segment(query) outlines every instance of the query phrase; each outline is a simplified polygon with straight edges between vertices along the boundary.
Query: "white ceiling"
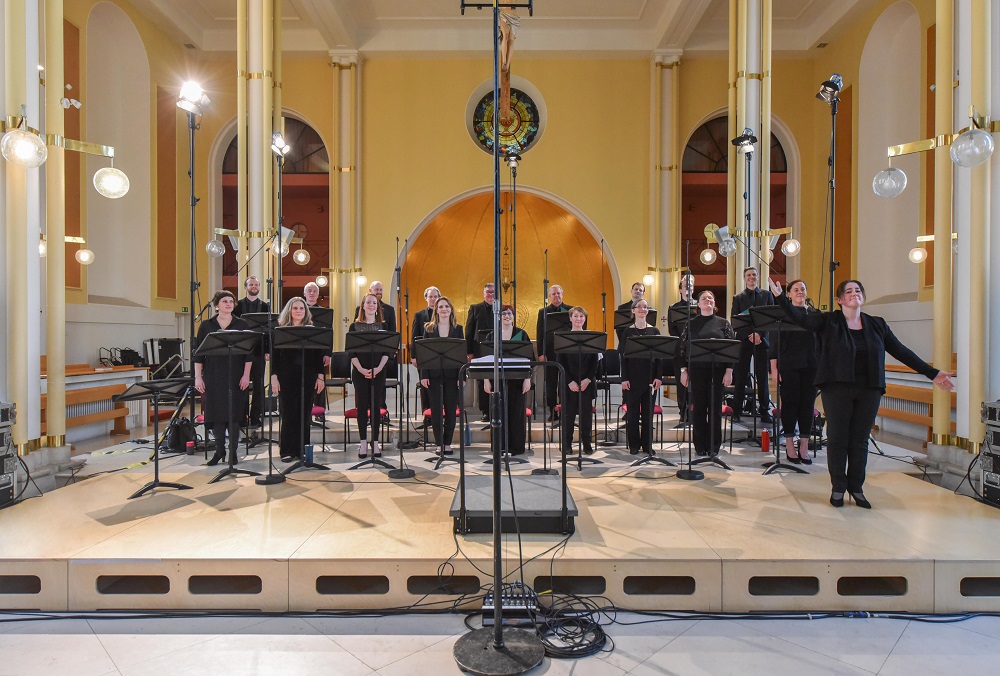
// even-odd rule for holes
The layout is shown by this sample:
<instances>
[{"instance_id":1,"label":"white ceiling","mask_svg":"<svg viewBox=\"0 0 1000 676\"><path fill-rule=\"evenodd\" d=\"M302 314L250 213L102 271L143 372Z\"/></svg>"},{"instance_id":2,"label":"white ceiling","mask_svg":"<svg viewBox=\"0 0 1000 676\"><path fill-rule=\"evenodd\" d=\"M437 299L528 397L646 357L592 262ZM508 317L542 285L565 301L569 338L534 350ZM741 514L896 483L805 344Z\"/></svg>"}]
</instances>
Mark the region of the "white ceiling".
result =
<instances>
[{"instance_id":1,"label":"white ceiling","mask_svg":"<svg viewBox=\"0 0 1000 676\"><path fill-rule=\"evenodd\" d=\"M529 17L526 9L517 10L522 19L517 41L517 52L651 53L655 50L681 49L686 52L723 51L727 49L729 0L534 0L534 15ZM367 54L485 51L491 46L490 9L460 11L461 0L276 0L282 3L283 47L286 52L328 52L336 50L357 50ZM136 7L178 41L206 52L229 53L236 49L236 3L232 0L131 0ZM852 9L871 0L773 0L774 51L805 51L816 47ZM251 7L259 0L247 0Z\"/></svg>"}]
</instances>

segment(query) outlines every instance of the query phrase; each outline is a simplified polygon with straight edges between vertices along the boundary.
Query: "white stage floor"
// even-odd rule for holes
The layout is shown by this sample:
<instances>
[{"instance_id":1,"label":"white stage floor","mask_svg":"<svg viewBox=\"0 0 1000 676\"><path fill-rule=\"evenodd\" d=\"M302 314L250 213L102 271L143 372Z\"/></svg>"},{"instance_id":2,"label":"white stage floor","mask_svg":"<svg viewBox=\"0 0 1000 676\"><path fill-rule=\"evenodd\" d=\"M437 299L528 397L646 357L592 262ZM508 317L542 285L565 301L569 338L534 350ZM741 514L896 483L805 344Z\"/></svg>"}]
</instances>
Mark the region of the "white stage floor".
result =
<instances>
[{"instance_id":1,"label":"white stage floor","mask_svg":"<svg viewBox=\"0 0 1000 676\"><path fill-rule=\"evenodd\" d=\"M56 610L140 609L239 609L268 611L404 607L419 603L446 604L491 583L491 535L456 535L448 512L459 476L455 465L434 472L425 452L407 452L408 464L417 470L417 479L394 481L372 469L346 471L356 460L356 444L349 458L340 451L316 455L330 471L298 471L284 484L258 487L250 476L207 483L220 468L202 467L203 456L178 456L163 460L160 480L189 484L193 490L162 490L131 501L126 498L152 478L152 464L92 476L0 512L0 608ZM628 468L634 457L615 446L596 453L606 464L568 470L569 489L580 511L575 532L560 548L561 534L504 535L505 572L517 578L522 551L524 581L538 589L605 596L622 608L744 612L768 610L851 610L936 612L1000 611L1000 542L994 537L999 511L921 480L914 464L872 455L866 493L876 509L868 511L849 504L838 510L828 504L829 482L821 454L807 474L760 475L767 456L757 449L737 447L735 455L722 454L734 471L704 465L705 480L693 482L678 480L672 467ZM145 461L147 450L90 457L85 474ZM266 447L256 447L240 466L265 471ZM469 472L487 473L482 446L470 451ZM542 465L537 445L530 464L512 467L517 474ZM910 457L904 450L882 445L887 454ZM671 443L660 455L680 461Z\"/></svg>"}]
</instances>

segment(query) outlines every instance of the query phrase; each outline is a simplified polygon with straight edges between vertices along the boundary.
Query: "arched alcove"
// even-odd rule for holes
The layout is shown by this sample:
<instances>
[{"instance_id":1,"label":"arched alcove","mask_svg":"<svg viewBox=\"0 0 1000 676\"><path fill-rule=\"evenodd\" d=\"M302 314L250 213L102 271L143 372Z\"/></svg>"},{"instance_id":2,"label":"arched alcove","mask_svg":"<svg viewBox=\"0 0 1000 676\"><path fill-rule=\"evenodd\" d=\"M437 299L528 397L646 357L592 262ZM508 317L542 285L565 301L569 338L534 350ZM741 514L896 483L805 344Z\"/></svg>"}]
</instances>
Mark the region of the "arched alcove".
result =
<instances>
[{"instance_id":1,"label":"arched alcove","mask_svg":"<svg viewBox=\"0 0 1000 676\"><path fill-rule=\"evenodd\" d=\"M613 336L614 301L620 294L617 266L609 249L605 246L602 265L601 232L585 215L557 197L532 188L517 186L517 323L535 339L537 313L543 303L545 272L550 283L564 287L566 301L586 308L589 314L589 329L604 330L602 319L602 293L606 294L608 332ZM494 245L493 194L489 187L459 195L442 205L420 223L409 238L409 249L400 259L402 285L410 291L410 315L426 306L421 293L427 286L436 285L456 306L459 321L464 323L469 306L482 301L483 284L493 279ZM503 207L501 253L503 286L502 293L503 302L511 302L512 288L508 285L513 275L513 246L510 190L500 193Z\"/></svg>"},{"instance_id":2,"label":"arched alcove","mask_svg":"<svg viewBox=\"0 0 1000 676\"><path fill-rule=\"evenodd\" d=\"M282 206L285 227L294 229L304 240L301 246L310 253L310 262L303 266L295 264L290 254L283 259L282 274L285 289L297 295L306 282L314 279L331 261L330 230L329 157L326 141L308 121L293 111L285 110L285 137L292 149L285 159L282 187ZM209 274L213 288L226 288L240 295L235 251L230 240L214 234L216 228L237 229L237 128L234 119L220 131L213 144L210 154L210 166L214 168L210 180L210 229L207 237L219 239L225 243L226 253L221 259L211 259ZM250 241L251 251L257 251L263 240ZM297 244L292 247L293 251L301 247ZM266 255L261 251L258 256Z\"/></svg>"},{"instance_id":3,"label":"arched alcove","mask_svg":"<svg viewBox=\"0 0 1000 676\"><path fill-rule=\"evenodd\" d=\"M859 74L858 172L857 273L861 280L879 280L869 288L872 298L908 294L915 300L914 281L917 271L907 258L908 251L916 245L916 238L920 233L920 159L915 155L893 159L893 165L902 169L908 175L909 188L895 199L882 199L871 191L871 181L876 173L887 166L886 146L921 138L920 116L922 91L921 78L921 28L918 13L908 2L900 1L887 8L873 25L862 53Z\"/></svg>"},{"instance_id":4,"label":"arched alcove","mask_svg":"<svg viewBox=\"0 0 1000 676\"><path fill-rule=\"evenodd\" d=\"M110 164L108 159L88 155L84 172L87 198L86 245L96 253L96 262L87 269L89 302L131 306L149 307L151 294L151 238L152 206L150 164L151 132L150 68L144 45L137 30L129 18L118 6L108 2L98 2L91 11L87 25L87 85L84 106L86 121L85 140L116 147L115 165L129 176L130 190L126 196L117 200L106 199L97 193L90 178L99 169Z\"/></svg>"},{"instance_id":5,"label":"arched alcove","mask_svg":"<svg viewBox=\"0 0 1000 676\"><path fill-rule=\"evenodd\" d=\"M689 265L695 275L697 289L708 289L714 291L723 312L728 304L726 288L726 259L719 257L710 265L704 265L699 259L699 254L706 246L704 229L707 224L727 225L728 151L730 144L726 111L716 111L695 128L686 142L682 158L682 186L681 263ZM771 174L770 228L775 229L798 226L797 198L790 195L790 191L797 191L799 183L798 152L786 127L772 120L773 129L769 143ZM770 265L774 275L780 280L785 279L787 260L779 248L786 237L782 234L774 248L774 257ZM792 152L788 152L778 133L783 133ZM688 250L690 261L685 260Z\"/></svg>"}]
</instances>

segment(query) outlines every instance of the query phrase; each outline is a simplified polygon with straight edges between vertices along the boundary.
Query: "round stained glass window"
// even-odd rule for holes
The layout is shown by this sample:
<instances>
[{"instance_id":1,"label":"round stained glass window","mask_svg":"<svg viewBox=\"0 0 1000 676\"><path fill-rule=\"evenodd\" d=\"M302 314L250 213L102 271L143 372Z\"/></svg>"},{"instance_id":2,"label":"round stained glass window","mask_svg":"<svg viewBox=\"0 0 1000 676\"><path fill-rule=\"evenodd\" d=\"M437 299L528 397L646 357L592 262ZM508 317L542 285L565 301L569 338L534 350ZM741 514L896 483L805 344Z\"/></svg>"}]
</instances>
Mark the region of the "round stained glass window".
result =
<instances>
[{"instance_id":1,"label":"round stained glass window","mask_svg":"<svg viewBox=\"0 0 1000 676\"><path fill-rule=\"evenodd\" d=\"M508 125L501 124L499 139L501 149L505 154L508 149L522 153L531 147L538 138L540 126L540 115L538 107L529 95L519 89L511 88L511 119ZM473 115L473 135L481 149L493 155L494 127L493 123L494 109L493 91L491 90L480 99L475 108Z\"/></svg>"}]
</instances>

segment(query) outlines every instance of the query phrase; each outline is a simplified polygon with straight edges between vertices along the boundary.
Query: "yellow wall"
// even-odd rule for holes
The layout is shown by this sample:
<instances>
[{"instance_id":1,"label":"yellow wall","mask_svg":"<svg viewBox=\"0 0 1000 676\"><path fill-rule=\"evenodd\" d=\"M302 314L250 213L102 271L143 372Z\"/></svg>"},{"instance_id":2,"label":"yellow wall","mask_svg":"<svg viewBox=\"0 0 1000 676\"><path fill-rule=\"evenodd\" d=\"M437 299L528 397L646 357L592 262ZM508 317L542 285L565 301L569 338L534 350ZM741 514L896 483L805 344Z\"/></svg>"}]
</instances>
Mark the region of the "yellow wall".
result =
<instances>
[{"instance_id":1,"label":"yellow wall","mask_svg":"<svg viewBox=\"0 0 1000 676\"><path fill-rule=\"evenodd\" d=\"M523 58L514 63L514 72L540 89L548 111L548 125L537 145L525 154L518 173L518 184L546 191L574 205L595 223L614 253L625 288L645 273L649 260L649 147L650 63L646 60L575 60ZM366 230L362 264L369 279L390 277L394 263L396 236L403 240L434 210L458 193L492 184L492 158L476 146L465 129L465 109L474 90L491 76L489 58L419 59L379 59L365 62L363 68L362 213ZM559 242L553 242L551 255L557 255ZM442 252L442 256L456 256L463 252Z\"/></svg>"}]
</instances>

